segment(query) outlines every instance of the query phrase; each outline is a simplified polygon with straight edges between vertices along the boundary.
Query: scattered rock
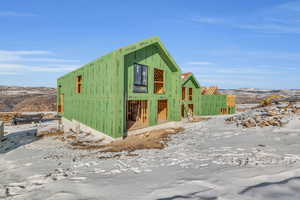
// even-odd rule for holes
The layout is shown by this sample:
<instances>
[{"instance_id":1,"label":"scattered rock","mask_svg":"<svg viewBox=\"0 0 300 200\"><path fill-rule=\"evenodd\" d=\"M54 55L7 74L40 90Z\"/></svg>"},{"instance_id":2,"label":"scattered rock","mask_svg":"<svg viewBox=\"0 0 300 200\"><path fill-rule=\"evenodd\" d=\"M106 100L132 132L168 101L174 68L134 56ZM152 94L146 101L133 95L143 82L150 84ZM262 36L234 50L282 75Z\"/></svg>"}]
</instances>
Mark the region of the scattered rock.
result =
<instances>
[{"instance_id":1,"label":"scattered rock","mask_svg":"<svg viewBox=\"0 0 300 200\"><path fill-rule=\"evenodd\" d=\"M285 116L289 116L292 114L300 112L300 108L298 108L293 105L285 106L278 105L276 106L270 107L260 108L236 115L226 119L226 122L231 123L236 123L237 126L241 126L245 128L260 127L264 127L271 126L280 127L285 125L289 123L289 119Z\"/></svg>"}]
</instances>

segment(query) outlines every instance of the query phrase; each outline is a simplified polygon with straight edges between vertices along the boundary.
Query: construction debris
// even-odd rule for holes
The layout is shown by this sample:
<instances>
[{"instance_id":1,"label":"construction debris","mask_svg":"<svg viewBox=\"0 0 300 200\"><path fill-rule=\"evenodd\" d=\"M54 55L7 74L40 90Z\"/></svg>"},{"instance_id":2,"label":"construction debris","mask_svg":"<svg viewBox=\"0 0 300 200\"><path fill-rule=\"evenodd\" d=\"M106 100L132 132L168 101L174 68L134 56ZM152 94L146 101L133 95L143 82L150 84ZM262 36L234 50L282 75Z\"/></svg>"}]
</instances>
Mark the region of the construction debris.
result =
<instances>
[{"instance_id":1,"label":"construction debris","mask_svg":"<svg viewBox=\"0 0 300 200\"><path fill-rule=\"evenodd\" d=\"M283 126L289 122L291 118L292 114L300 114L300 108L294 105L290 105L284 106L280 105L261 108L256 109L230 117L230 118L226 119L226 121L230 123L234 123L238 126L241 126L245 128L259 127L274 126L280 127Z\"/></svg>"},{"instance_id":2,"label":"construction debris","mask_svg":"<svg viewBox=\"0 0 300 200\"><path fill-rule=\"evenodd\" d=\"M0 121L3 121L5 123L11 123L14 117L18 115L20 113L14 112L0 112Z\"/></svg>"},{"instance_id":3,"label":"construction debris","mask_svg":"<svg viewBox=\"0 0 300 200\"><path fill-rule=\"evenodd\" d=\"M21 114L14 116L14 117L12 121L12 124L17 125L19 124L38 123L42 120L43 116L43 114Z\"/></svg>"}]
</instances>

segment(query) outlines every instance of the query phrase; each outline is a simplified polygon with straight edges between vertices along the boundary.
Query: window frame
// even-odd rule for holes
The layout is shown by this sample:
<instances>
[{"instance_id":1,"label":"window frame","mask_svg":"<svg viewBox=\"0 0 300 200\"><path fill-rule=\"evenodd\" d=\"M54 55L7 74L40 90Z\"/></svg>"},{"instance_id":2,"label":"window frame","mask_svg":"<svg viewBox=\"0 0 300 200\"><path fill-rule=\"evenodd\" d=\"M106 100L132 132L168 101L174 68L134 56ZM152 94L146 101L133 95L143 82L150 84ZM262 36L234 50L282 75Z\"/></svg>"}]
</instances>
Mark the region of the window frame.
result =
<instances>
[{"instance_id":1,"label":"window frame","mask_svg":"<svg viewBox=\"0 0 300 200\"><path fill-rule=\"evenodd\" d=\"M78 94L82 94L83 90L83 75L77 75L76 78L76 93Z\"/></svg>"},{"instance_id":2,"label":"window frame","mask_svg":"<svg viewBox=\"0 0 300 200\"><path fill-rule=\"evenodd\" d=\"M158 68L154 68L154 72L153 77L154 75L153 80L154 80L154 84L153 88L154 86L153 94L159 95L163 95L166 94L166 70ZM155 86L158 82L159 81L155 81L155 71L158 70L163 72L163 79L162 83L163 81L162 85L163 83L162 89L163 87L163 91L164 92L160 93L155 92Z\"/></svg>"},{"instance_id":3,"label":"window frame","mask_svg":"<svg viewBox=\"0 0 300 200\"><path fill-rule=\"evenodd\" d=\"M150 66L137 63L134 63L133 70L133 92L136 93L148 93L148 88L149 82L148 84L149 76L149 67ZM140 83L137 83L136 77L137 67L140 67L141 71L142 70L140 74L141 74L141 78ZM146 91L137 91L135 90L135 86L138 87L142 87L146 89ZM144 80L143 72L146 71L146 80ZM144 81L147 84L143 84Z\"/></svg>"},{"instance_id":4,"label":"window frame","mask_svg":"<svg viewBox=\"0 0 300 200\"><path fill-rule=\"evenodd\" d=\"M188 99L190 101L194 100L193 99L193 88L189 88L189 91L188 94L189 92Z\"/></svg>"}]
</instances>

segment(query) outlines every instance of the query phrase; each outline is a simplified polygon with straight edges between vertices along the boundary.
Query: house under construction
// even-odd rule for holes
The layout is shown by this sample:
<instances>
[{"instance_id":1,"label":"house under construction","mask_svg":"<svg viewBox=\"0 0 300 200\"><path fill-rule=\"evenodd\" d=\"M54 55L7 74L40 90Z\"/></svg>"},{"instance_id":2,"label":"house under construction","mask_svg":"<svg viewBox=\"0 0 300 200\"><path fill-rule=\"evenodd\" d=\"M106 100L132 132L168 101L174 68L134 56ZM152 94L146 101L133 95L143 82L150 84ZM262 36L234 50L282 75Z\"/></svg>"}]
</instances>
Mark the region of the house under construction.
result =
<instances>
[{"instance_id":1,"label":"house under construction","mask_svg":"<svg viewBox=\"0 0 300 200\"><path fill-rule=\"evenodd\" d=\"M180 111L181 85L181 70L157 36L119 49L108 54L58 79L58 109L63 118L64 126L77 124L77 127L87 127L91 129L105 134L114 138L123 137L127 135L128 130L136 129L154 125L169 121L177 121L181 120Z\"/></svg>"},{"instance_id":2,"label":"house under construction","mask_svg":"<svg viewBox=\"0 0 300 200\"><path fill-rule=\"evenodd\" d=\"M200 111L201 109L200 115L211 115L230 114L234 114L236 111L236 96L234 95L225 95L220 93L218 89L218 87L214 86L215 87L202 88L201 91L201 106Z\"/></svg>"},{"instance_id":3,"label":"house under construction","mask_svg":"<svg viewBox=\"0 0 300 200\"><path fill-rule=\"evenodd\" d=\"M184 73L181 75L182 83L182 96L181 113L181 117L184 118L189 116L190 117L194 115L200 115L201 113L201 105L200 107L201 101L201 89L200 85L197 80L191 72L187 72L189 73Z\"/></svg>"},{"instance_id":4,"label":"house under construction","mask_svg":"<svg viewBox=\"0 0 300 200\"><path fill-rule=\"evenodd\" d=\"M179 121L190 113L193 115L204 115L226 113L222 110L228 108L226 95L206 94L202 94L200 85L192 73L181 74L181 70L158 37L154 37L119 49L99 58L92 62L59 78L57 82L58 88L57 102L58 107L58 111L62 117L62 121L65 131L72 129L97 132L102 133L113 138L126 137L129 131L159 124L170 121Z\"/></svg>"}]
</instances>

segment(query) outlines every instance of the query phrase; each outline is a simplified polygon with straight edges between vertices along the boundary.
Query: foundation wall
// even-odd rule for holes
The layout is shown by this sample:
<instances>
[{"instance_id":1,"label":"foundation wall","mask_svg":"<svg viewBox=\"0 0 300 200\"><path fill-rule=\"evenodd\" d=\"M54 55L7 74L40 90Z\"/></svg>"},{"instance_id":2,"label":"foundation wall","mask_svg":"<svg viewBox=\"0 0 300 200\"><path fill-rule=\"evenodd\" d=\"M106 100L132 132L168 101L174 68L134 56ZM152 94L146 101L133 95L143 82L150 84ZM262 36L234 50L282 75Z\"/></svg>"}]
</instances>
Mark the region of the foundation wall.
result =
<instances>
[{"instance_id":1,"label":"foundation wall","mask_svg":"<svg viewBox=\"0 0 300 200\"><path fill-rule=\"evenodd\" d=\"M105 134L87 126L81 123L80 122L73 119L74 120L69 120L63 117L61 120L61 123L63 131L66 132L72 131L79 134L80 132L84 132L94 134L98 134L102 136L104 140L105 143L108 143L114 140L115 139Z\"/></svg>"}]
</instances>

